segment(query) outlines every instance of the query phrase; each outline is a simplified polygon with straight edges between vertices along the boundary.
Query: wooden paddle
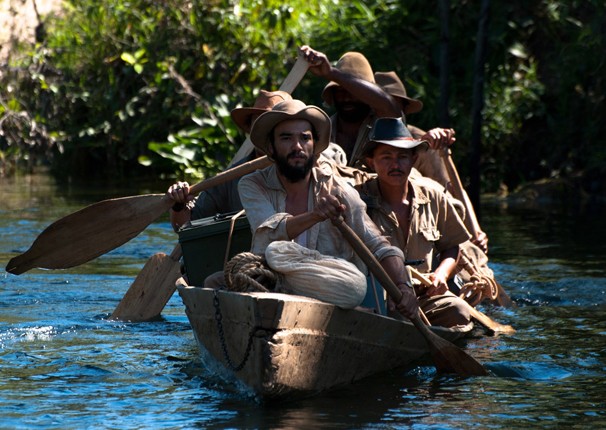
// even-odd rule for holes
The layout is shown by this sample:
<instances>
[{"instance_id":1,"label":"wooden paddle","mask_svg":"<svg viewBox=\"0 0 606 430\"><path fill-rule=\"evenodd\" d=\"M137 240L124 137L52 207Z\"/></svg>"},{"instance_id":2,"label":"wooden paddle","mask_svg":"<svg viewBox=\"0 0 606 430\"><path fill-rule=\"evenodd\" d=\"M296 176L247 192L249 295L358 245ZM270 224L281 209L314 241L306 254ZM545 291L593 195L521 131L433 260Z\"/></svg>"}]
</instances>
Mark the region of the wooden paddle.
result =
<instances>
[{"instance_id":1,"label":"wooden paddle","mask_svg":"<svg viewBox=\"0 0 606 430\"><path fill-rule=\"evenodd\" d=\"M421 320L420 315L410 320L427 341L436 368L439 372L450 373L456 373L463 376L485 376L489 374L478 361L450 342L433 333ZM401 300L402 294L374 256L353 230L340 218L333 222L380 283L392 299L397 303Z\"/></svg>"},{"instance_id":2,"label":"wooden paddle","mask_svg":"<svg viewBox=\"0 0 606 430\"><path fill-rule=\"evenodd\" d=\"M470 228L470 232L474 238L481 232L480 226L472 204L466 192L465 192L456 167L451 157L449 148L445 148L442 153L444 162L452 187L451 191L454 197L463 202L466 212L466 218L469 219L469 225L465 224ZM496 300L498 304L504 307L510 307L515 306L513 302L500 284L495 280L498 291L498 295Z\"/></svg>"},{"instance_id":3,"label":"wooden paddle","mask_svg":"<svg viewBox=\"0 0 606 430\"><path fill-rule=\"evenodd\" d=\"M148 261L110 317L113 319L135 321L143 321L155 318L160 314L175 290L175 283L179 276L177 273L180 266L179 260L182 254L180 245L177 245L169 256L163 253L156 253ZM279 89L289 93L293 92L308 70L309 64L300 54L294 65L283 82ZM247 138L231 161L230 166L246 156L254 149L249 137ZM158 296L158 299L150 299L154 296Z\"/></svg>"},{"instance_id":4,"label":"wooden paddle","mask_svg":"<svg viewBox=\"0 0 606 430\"><path fill-rule=\"evenodd\" d=\"M110 319L135 322L146 321L159 317L166 304L176 289L176 281L182 276L180 268L180 258L182 254L181 245L177 244L170 255L162 253L156 253L149 259L111 315Z\"/></svg>"},{"instance_id":5,"label":"wooden paddle","mask_svg":"<svg viewBox=\"0 0 606 430\"><path fill-rule=\"evenodd\" d=\"M468 309L472 317L494 334L504 333L509 334L515 333L515 329L511 326L507 325L503 325L493 320L489 317L470 305L464 300L462 301ZM421 282L424 286L428 287L432 285L432 283L430 279L413 267L408 267L413 277Z\"/></svg>"},{"instance_id":6,"label":"wooden paddle","mask_svg":"<svg viewBox=\"0 0 606 430\"><path fill-rule=\"evenodd\" d=\"M17 275L36 267L50 269L62 269L76 266L89 261L125 243L136 236L171 207L173 201L164 194L150 194L144 195L105 200L86 207L54 222L41 233L26 252L11 259L6 267L7 271ZM192 186L188 192L192 195L222 183L270 165L270 161L264 156L225 171Z\"/></svg>"}]
</instances>

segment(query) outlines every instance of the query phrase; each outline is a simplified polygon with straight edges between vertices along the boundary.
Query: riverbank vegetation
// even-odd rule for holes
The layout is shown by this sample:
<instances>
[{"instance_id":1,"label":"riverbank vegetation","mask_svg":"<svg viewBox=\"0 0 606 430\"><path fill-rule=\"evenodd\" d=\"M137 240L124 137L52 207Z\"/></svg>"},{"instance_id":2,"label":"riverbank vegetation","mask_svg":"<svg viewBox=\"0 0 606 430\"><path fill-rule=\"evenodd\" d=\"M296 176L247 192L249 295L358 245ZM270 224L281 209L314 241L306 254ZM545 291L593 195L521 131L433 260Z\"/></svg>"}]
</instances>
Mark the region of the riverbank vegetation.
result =
<instances>
[{"instance_id":1,"label":"riverbank vegetation","mask_svg":"<svg viewBox=\"0 0 606 430\"><path fill-rule=\"evenodd\" d=\"M439 125L455 127L458 136L452 153L464 179L478 169L483 193L514 187L542 178L579 178L587 192L603 192L606 169L605 121L606 47L605 4L601 1L516 0L512 2L449 0L435 2L390 0L352 1L291 0L214 1L71 0L59 14L44 16L37 44L14 43L7 63L2 65L0 80L0 176L47 164L57 178L121 180L128 177L154 176L200 178L224 169L244 138L228 116L233 107L252 104L259 89L277 89L294 63L298 45L307 44L326 53L334 62L347 50L364 52L376 71L395 70L404 81L409 95L423 100L424 110L407 118L410 123L428 129ZM310 104L321 105L320 93L325 83L309 73L294 94ZM472 145L474 96L481 87L483 104L479 146Z\"/></svg>"}]
</instances>

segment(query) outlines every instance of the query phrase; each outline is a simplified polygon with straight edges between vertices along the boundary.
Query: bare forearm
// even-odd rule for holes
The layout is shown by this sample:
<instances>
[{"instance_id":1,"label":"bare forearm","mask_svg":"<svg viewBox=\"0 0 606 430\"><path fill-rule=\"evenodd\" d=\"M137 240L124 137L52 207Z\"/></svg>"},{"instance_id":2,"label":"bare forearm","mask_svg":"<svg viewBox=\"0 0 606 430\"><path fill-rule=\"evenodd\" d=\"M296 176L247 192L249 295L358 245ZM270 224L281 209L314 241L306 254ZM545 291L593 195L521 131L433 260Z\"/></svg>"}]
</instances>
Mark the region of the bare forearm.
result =
<instances>
[{"instance_id":1,"label":"bare forearm","mask_svg":"<svg viewBox=\"0 0 606 430\"><path fill-rule=\"evenodd\" d=\"M313 212L308 212L295 216L289 217L286 221L286 229L288 237L291 240L297 237L306 230L310 228L317 223L323 221L323 219Z\"/></svg>"},{"instance_id":2,"label":"bare forearm","mask_svg":"<svg viewBox=\"0 0 606 430\"><path fill-rule=\"evenodd\" d=\"M459 251L459 247L457 246L443 251L440 254L440 263L434 272L430 276L433 285L429 287L426 292L428 296L432 296L445 293L448 289L447 281L455 271L458 259Z\"/></svg>"},{"instance_id":3,"label":"bare forearm","mask_svg":"<svg viewBox=\"0 0 606 430\"><path fill-rule=\"evenodd\" d=\"M394 302L395 297L390 297L388 304L389 309L393 311L397 309L401 314L411 319L417 316L419 309L419 305L413 289L409 286L411 285L409 276L400 257L390 256L389 257L383 258L380 263L389 276L394 282L402 294L398 303Z\"/></svg>"},{"instance_id":4,"label":"bare forearm","mask_svg":"<svg viewBox=\"0 0 606 430\"><path fill-rule=\"evenodd\" d=\"M434 272L437 276L439 274L443 279L447 280L451 278L455 272L458 261L459 255L459 247L457 246L448 249L441 252L440 257L440 263Z\"/></svg>"},{"instance_id":5,"label":"bare forearm","mask_svg":"<svg viewBox=\"0 0 606 430\"><path fill-rule=\"evenodd\" d=\"M410 279L406 270L403 262L401 258L394 256L389 256L384 258L379 262L385 271L396 285L410 284Z\"/></svg>"},{"instance_id":6,"label":"bare forearm","mask_svg":"<svg viewBox=\"0 0 606 430\"><path fill-rule=\"evenodd\" d=\"M191 210L185 206L182 210L177 212L172 209L169 210L169 213L171 225L175 231L175 232L179 230L179 228L191 220Z\"/></svg>"},{"instance_id":7,"label":"bare forearm","mask_svg":"<svg viewBox=\"0 0 606 430\"><path fill-rule=\"evenodd\" d=\"M378 117L401 117L401 107L398 101L385 92L377 85L372 82L357 78L348 73L343 72L335 67L331 66L330 62L324 53L317 51L306 45L300 47L300 52L309 63L311 73L338 84L356 98L362 102L370 106Z\"/></svg>"},{"instance_id":8,"label":"bare forearm","mask_svg":"<svg viewBox=\"0 0 606 430\"><path fill-rule=\"evenodd\" d=\"M386 93L377 85L372 83L355 77L347 73L345 73L333 67L331 67L326 79L336 82L346 90L363 102L369 105L375 112L378 117L401 117L401 110L396 100Z\"/></svg>"}]
</instances>

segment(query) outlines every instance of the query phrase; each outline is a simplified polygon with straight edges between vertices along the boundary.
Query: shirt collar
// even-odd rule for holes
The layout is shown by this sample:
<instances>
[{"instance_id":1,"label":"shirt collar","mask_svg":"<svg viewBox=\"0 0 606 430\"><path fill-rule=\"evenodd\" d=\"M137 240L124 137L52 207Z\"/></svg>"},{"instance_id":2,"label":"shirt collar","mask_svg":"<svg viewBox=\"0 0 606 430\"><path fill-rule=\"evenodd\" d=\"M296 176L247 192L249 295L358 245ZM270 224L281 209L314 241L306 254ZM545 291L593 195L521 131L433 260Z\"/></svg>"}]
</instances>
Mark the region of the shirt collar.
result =
<instances>
[{"instance_id":1,"label":"shirt collar","mask_svg":"<svg viewBox=\"0 0 606 430\"><path fill-rule=\"evenodd\" d=\"M383 207L383 200L380 191L378 178L372 178L366 182L366 185L370 199L366 202L369 207ZM409 199L413 205L421 205L430 203L430 199L418 182L413 178L409 177L408 181L412 188L412 196L409 196Z\"/></svg>"}]
</instances>

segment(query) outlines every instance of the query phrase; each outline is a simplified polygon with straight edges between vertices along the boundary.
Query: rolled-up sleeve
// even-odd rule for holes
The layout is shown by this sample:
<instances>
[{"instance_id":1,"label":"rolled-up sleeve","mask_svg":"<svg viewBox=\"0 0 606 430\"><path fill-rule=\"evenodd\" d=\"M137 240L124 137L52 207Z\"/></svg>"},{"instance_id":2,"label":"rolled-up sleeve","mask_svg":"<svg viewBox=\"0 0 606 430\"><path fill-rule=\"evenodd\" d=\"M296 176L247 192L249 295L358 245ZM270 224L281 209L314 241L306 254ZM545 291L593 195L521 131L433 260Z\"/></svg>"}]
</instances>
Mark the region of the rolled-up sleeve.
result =
<instances>
[{"instance_id":1,"label":"rolled-up sleeve","mask_svg":"<svg viewBox=\"0 0 606 430\"><path fill-rule=\"evenodd\" d=\"M286 219L292 216L287 213L277 211L277 202L272 201L272 198L266 186L262 185L265 181L261 172L255 172L242 178L239 183L238 188L242 205L246 212L253 236L251 252L258 254L262 254L271 242L279 240L289 240L286 228Z\"/></svg>"}]
</instances>

